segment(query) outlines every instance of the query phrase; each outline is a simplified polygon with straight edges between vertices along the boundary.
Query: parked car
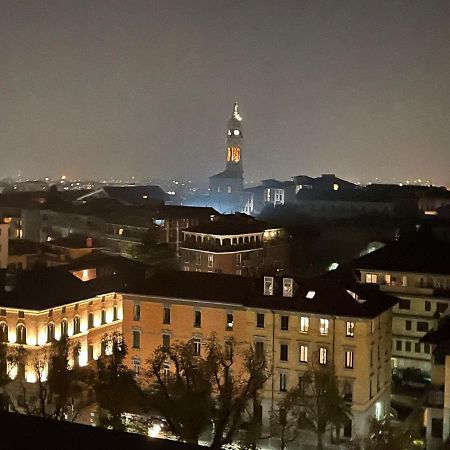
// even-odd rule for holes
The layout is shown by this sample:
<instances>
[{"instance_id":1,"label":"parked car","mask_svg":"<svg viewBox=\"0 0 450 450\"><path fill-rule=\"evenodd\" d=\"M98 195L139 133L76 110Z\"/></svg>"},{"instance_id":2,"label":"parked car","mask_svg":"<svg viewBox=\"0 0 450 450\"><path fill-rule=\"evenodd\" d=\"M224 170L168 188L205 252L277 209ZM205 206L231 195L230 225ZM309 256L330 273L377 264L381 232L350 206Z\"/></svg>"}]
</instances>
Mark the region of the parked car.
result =
<instances>
[{"instance_id":1,"label":"parked car","mask_svg":"<svg viewBox=\"0 0 450 450\"><path fill-rule=\"evenodd\" d=\"M408 368L402 371L402 378L401 385L417 389L423 389L427 387L431 384L431 376L426 372L420 369Z\"/></svg>"}]
</instances>

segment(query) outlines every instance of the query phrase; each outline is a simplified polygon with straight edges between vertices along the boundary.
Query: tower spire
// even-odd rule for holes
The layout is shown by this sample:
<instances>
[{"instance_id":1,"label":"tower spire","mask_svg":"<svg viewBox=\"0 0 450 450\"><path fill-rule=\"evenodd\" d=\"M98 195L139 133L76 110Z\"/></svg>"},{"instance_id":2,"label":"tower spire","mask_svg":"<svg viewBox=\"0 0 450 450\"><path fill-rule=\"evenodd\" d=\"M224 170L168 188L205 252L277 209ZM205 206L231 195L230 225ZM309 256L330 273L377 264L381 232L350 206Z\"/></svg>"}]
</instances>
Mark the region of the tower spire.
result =
<instances>
[{"instance_id":1,"label":"tower spire","mask_svg":"<svg viewBox=\"0 0 450 450\"><path fill-rule=\"evenodd\" d=\"M232 117L239 121L243 120L242 119L239 113L238 108L238 104L237 100L234 102L233 113Z\"/></svg>"}]
</instances>

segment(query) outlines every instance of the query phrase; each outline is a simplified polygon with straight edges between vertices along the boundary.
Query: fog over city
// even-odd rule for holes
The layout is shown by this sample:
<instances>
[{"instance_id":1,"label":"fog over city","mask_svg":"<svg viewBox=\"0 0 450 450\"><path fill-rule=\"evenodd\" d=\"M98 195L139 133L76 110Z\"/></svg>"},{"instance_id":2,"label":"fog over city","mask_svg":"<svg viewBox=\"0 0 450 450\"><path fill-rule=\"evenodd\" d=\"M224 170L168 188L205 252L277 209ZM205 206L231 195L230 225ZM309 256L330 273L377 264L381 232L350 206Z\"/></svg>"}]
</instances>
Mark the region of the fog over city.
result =
<instances>
[{"instance_id":1,"label":"fog over city","mask_svg":"<svg viewBox=\"0 0 450 450\"><path fill-rule=\"evenodd\" d=\"M353 181L425 179L435 184L449 185L450 107L450 4L448 0L422 1L248 1L60 1L39 2L0 1L0 149L2 157L1 177L14 176L20 171L25 178L66 175L71 178L152 177L203 180L222 168L225 155L226 121L231 116L233 102L238 99L244 124L245 154L243 163L246 181L271 177L285 179L301 173L313 175L330 172Z\"/></svg>"}]
</instances>

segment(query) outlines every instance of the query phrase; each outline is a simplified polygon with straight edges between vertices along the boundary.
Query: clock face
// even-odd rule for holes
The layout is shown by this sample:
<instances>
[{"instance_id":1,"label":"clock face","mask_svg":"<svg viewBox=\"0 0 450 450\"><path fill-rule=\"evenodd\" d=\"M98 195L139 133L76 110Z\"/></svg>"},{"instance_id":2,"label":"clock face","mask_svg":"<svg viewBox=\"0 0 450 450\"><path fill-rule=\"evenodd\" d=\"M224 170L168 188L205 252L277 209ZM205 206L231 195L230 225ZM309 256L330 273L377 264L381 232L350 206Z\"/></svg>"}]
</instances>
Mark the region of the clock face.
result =
<instances>
[{"instance_id":1,"label":"clock face","mask_svg":"<svg viewBox=\"0 0 450 450\"><path fill-rule=\"evenodd\" d=\"M234 130L234 135L237 136L241 133L240 132L239 130Z\"/></svg>"}]
</instances>

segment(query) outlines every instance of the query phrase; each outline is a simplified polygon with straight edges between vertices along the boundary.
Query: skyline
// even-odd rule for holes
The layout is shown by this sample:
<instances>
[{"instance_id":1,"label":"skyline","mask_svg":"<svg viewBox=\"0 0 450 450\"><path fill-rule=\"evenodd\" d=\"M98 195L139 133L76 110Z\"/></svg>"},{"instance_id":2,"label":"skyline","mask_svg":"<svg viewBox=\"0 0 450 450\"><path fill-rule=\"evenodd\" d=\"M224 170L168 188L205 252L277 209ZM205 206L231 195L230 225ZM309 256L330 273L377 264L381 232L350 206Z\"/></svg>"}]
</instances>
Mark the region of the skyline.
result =
<instances>
[{"instance_id":1,"label":"skyline","mask_svg":"<svg viewBox=\"0 0 450 450\"><path fill-rule=\"evenodd\" d=\"M0 147L4 160L0 176L13 175L19 168L26 176L40 178L64 173L70 178L175 178L203 182L224 166L226 125L236 98L242 111L245 141L243 155L245 179L286 178L302 173L316 176L328 172L353 180L429 179L436 185L449 185L450 103L450 28L450 5L447 1L423 2L339 2L284 1L281 9L279 3L250 1L244 3L218 1L212 6L209 1L127 2L67 1L24 4L0 1L0 120L2 124Z\"/></svg>"}]
</instances>

